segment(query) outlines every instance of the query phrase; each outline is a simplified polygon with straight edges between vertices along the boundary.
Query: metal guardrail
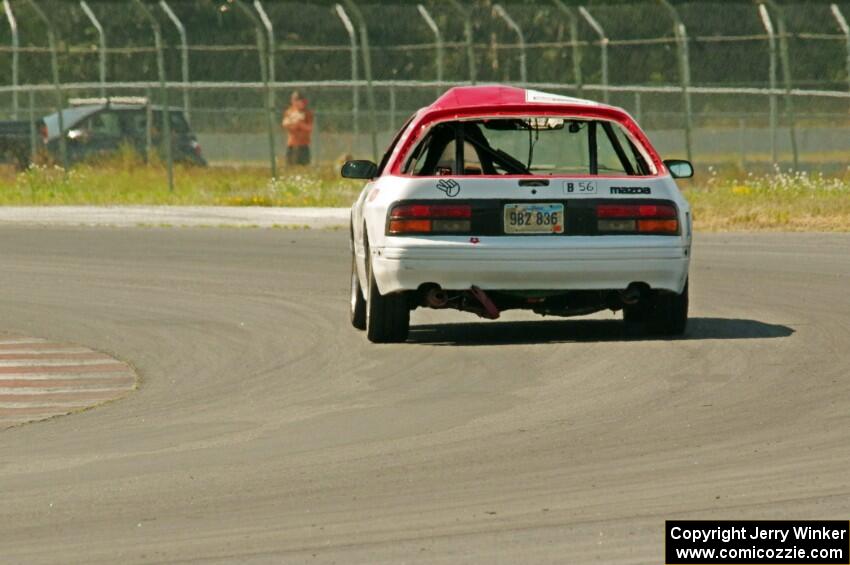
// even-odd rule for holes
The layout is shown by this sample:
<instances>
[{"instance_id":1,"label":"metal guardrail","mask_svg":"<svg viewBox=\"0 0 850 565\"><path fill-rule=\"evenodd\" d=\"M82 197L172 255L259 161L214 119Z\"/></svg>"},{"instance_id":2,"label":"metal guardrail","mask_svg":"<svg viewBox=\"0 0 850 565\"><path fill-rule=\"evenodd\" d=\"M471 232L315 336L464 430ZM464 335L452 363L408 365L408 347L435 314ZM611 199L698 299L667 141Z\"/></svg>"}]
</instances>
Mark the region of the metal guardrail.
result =
<instances>
[{"instance_id":1,"label":"metal guardrail","mask_svg":"<svg viewBox=\"0 0 850 565\"><path fill-rule=\"evenodd\" d=\"M760 96L789 94L798 97L806 96L845 99L850 99L850 91L794 88L790 90L778 88L705 86L690 86L689 91L694 94L734 94ZM261 81L193 81L186 83L179 81L166 81L166 86L170 89L210 90L219 89L252 90L263 89L266 83ZM337 88L366 87L370 82L362 80L300 80L268 82L269 86L277 90L304 88ZM617 85L601 84L582 84L585 90L601 92L605 90L612 92L639 93L681 93L681 85ZM371 80L372 88L447 88L474 84L468 81L402 80ZM498 84L535 89L573 90L577 88L576 83L564 82L531 82L523 83L509 81ZM109 88L122 90L133 89L144 89L161 86L158 81L123 81L108 83ZM25 84L16 86L0 86L0 93L37 91L42 92L52 91L55 87L51 84ZM64 90L99 89L100 82L60 82L59 87Z\"/></svg>"}]
</instances>

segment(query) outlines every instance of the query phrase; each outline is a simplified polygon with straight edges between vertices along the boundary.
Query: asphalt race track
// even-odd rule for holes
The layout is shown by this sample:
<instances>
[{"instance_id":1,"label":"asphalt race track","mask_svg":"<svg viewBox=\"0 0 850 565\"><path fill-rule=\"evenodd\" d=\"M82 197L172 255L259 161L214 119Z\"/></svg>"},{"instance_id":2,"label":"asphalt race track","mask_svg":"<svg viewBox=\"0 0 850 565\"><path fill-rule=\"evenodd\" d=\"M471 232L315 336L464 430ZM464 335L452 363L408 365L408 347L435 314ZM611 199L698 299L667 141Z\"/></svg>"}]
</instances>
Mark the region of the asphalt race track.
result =
<instances>
[{"instance_id":1,"label":"asphalt race track","mask_svg":"<svg viewBox=\"0 0 850 565\"><path fill-rule=\"evenodd\" d=\"M850 234L698 235L692 277L692 324L685 340L628 339L613 315L563 321L514 315L497 322L479 322L469 315L416 311L410 343L374 346L347 324L349 254L346 231L230 229L109 229L0 227L2 282L0 330L90 346L129 363L139 371L140 389L123 399L84 412L0 431L0 562L9 563L247 562L252 563L662 563L664 520L685 518L848 519L850 502Z\"/></svg>"}]
</instances>

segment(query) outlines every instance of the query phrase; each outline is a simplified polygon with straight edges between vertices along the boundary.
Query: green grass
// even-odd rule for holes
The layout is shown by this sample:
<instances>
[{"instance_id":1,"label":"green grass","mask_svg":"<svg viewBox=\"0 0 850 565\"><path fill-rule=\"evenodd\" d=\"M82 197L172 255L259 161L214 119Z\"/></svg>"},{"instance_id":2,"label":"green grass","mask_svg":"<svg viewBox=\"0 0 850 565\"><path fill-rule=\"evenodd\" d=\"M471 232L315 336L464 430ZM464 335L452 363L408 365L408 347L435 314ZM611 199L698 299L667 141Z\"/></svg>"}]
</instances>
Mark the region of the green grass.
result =
<instances>
[{"instance_id":1,"label":"green grass","mask_svg":"<svg viewBox=\"0 0 850 565\"><path fill-rule=\"evenodd\" d=\"M802 172L783 172L778 170L766 175L720 175L709 169L707 178L681 183L685 195L692 205L695 229L706 231L759 230L810 231L850 231L850 170L839 176L827 176Z\"/></svg>"},{"instance_id":2,"label":"green grass","mask_svg":"<svg viewBox=\"0 0 850 565\"><path fill-rule=\"evenodd\" d=\"M257 167L197 167L178 165L174 168L174 192L169 191L165 168L159 163L147 165L129 153L105 161L79 164L65 172L59 167L48 165L36 165L20 173L7 166L0 172L0 205L215 205L238 206L350 206L363 184L340 178L337 167L321 166L284 171L275 179L270 179L268 169Z\"/></svg>"},{"instance_id":3,"label":"green grass","mask_svg":"<svg viewBox=\"0 0 850 565\"><path fill-rule=\"evenodd\" d=\"M175 192L169 192L164 167L157 162L147 166L129 152L103 162L77 165L67 172L52 166L35 166L24 172L17 172L7 167L0 170L0 205L215 205L238 206L351 206L363 183L341 179L337 168L329 165L283 171L278 179L269 179L267 169L256 167L175 167ZM737 172L730 168L723 176L712 169L699 173L695 180L679 183L693 207L695 229L705 231L745 230L834 231L850 231L850 169L837 176L778 171L759 176Z\"/></svg>"}]
</instances>

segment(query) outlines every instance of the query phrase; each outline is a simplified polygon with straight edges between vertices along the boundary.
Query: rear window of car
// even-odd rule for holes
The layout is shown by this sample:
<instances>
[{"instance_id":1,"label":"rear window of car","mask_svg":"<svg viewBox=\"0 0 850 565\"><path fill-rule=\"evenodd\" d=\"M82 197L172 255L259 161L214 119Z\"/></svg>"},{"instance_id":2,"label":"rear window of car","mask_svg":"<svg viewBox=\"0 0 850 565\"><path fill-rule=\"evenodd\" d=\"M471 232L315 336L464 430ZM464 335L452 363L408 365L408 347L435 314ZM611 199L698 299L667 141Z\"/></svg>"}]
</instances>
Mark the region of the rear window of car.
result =
<instances>
[{"instance_id":1,"label":"rear window of car","mask_svg":"<svg viewBox=\"0 0 850 565\"><path fill-rule=\"evenodd\" d=\"M488 118L442 122L432 127L404 160L403 173L418 176L465 175L584 175L625 176L648 175L655 172L645 154L619 124L610 121L567 117L523 117Z\"/></svg>"},{"instance_id":2,"label":"rear window of car","mask_svg":"<svg viewBox=\"0 0 850 565\"><path fill-rule=\"evenodd\" d=\"M129 118L129 122L127 127L136 132L144 132L146 128L147 112L145 109L125 111ZM181 112L172 110L169 114L170 118L170 125L173 132L180 134L190 133L189 124ZM162 114L161 110L153 110L151 113L152 124L155 128L159 128L162 123Z\"/></svg>"}]
</instances>

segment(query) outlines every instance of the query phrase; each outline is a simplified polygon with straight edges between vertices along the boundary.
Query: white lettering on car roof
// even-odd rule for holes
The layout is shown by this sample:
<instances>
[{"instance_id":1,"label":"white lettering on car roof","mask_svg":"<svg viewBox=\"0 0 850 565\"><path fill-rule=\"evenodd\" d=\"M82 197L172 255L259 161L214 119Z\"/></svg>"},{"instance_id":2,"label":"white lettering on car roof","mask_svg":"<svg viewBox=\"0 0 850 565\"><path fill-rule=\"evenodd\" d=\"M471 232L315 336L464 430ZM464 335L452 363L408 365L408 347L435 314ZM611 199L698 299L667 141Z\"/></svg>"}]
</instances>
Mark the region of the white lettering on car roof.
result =
<instances>
[{"instance_id":1,"label":"white lettering on car roof","mask_svg":"<svg viewBox=\"0 0 850 565\"><path fill-rule=\"evenodd\" d=\"M554 94L528 89L526 89L526 102L533 103L566 104L576 104L594 106L600 105L594 101L566 96Z\"/></svg>"}]
</instances>

